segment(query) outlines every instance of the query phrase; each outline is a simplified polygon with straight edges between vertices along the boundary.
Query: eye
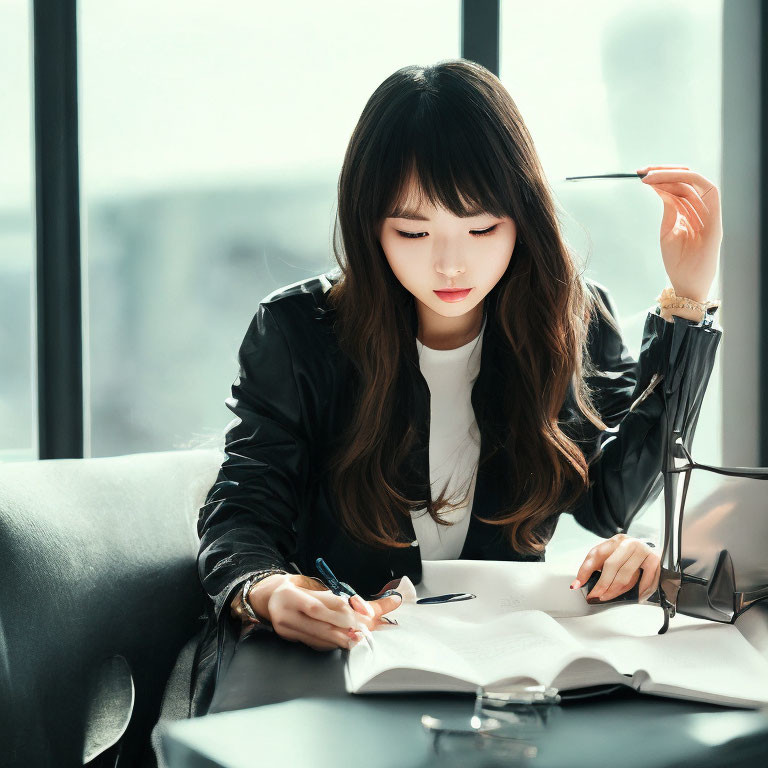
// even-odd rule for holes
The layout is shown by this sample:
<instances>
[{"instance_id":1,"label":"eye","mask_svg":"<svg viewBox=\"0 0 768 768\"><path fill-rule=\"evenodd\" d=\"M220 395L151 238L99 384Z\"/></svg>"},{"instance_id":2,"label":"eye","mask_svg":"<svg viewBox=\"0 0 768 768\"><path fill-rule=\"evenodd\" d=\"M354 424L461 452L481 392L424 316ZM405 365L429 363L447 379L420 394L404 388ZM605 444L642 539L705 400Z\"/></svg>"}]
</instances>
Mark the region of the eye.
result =
<instances>
[{"instance_id":1,"label":"eye","mask_svg":"<svg viewBox=\"0 0 768 768\"><path fill-rule=\"evenodd\" d=\"M471 231L470 233L476 236L483 236L492 234L494 232L498 225L494 225L489 228L485 230L479 231Z\"/></svg>"},{"instance_id":2,"label":"eye","mask_svg":"<svg viewBox=\"0 0 768 768\"><path fill-rule=\"evenodd\" d=\"M469 231L473 236L480 237L492 234L498 225L494 225L485 230L481 230ZM419 238L429 233L412 233L396 230L400 236L410 239Z\"/></svg>"}]
</instances>

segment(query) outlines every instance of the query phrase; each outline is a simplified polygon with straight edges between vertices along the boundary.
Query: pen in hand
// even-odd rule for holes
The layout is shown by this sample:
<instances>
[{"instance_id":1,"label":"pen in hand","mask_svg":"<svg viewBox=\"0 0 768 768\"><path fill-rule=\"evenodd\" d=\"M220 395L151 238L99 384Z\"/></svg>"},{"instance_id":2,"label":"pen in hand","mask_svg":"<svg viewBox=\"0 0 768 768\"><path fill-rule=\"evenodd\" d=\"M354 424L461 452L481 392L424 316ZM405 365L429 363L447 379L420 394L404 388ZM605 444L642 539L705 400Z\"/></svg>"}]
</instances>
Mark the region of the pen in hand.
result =
<instances>
[{"instance_id":1,"label":"pen in hand","mask_svg":"<svg viewBox=\"0 0 768 768\"><path fill-rule=\"evenodd\" d=\"M316 566L323 582L334 594L345 597L348 605L351 597L357 594L349 585L344 582L340 582L321 556L316 559ZM355 619L356 630L362 634L370 650L373 650L373 637L371 631L363 624L359 620ZM352 605L350 605L351 609L357 613Z\"/></svg>"},{"instance_id":2,"label":"pen in hand","mask_svg":"<svg viewBox=\"0 0 768 768\"><path fill-rule=\"evenodd\" d=\"M603 174L565 177L565 181L573 181L585 179L605 179L628 178L644 178L647 174L647 172L636 172L632 173L619 173Z\"/></svg>"}]
</instances>

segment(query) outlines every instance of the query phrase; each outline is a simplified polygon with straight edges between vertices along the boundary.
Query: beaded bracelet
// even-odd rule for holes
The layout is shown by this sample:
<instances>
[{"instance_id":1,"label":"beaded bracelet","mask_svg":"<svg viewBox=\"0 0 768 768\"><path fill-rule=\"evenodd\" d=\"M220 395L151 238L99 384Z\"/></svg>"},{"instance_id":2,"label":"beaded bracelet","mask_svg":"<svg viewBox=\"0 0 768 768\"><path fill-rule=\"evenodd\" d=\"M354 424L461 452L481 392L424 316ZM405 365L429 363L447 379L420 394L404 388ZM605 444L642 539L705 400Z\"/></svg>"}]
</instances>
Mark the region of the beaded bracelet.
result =
<instances>
[{"instance_id":1,"label":"beaded bracelet","mask_svg":"<svg viewBox=\"0 0 768 768\"><path fill-rule=\"evenodd\" d=\"M272 625L268 620L257 615L254 611L248 599L251 589L262 580L274 574L287 574L287 571L275 568L270 568L255 573L244 581L241 593L241 599L239 604L236 608L236 612L240 615L241 619L245 619L244 612L251 623L261 624L271 629Z\"/></svg>"},{"instance_id":2,"label":"beaded bracelet","mask_svg":"<svg viewBox=\"0 0 768 768\"><path fill-rule=\"evenodd\" d=\"M676 315L690 320L699 322L705 319L710 310L714 311L722 304L720 299L703 302L698 302L689 298L677 296L673 287L669 286L664 289L656 299L661 309L660 315L669 322L674 322L672 316ZM670 312L671 308L679 311Z\"/></svg>"}]
</instances>

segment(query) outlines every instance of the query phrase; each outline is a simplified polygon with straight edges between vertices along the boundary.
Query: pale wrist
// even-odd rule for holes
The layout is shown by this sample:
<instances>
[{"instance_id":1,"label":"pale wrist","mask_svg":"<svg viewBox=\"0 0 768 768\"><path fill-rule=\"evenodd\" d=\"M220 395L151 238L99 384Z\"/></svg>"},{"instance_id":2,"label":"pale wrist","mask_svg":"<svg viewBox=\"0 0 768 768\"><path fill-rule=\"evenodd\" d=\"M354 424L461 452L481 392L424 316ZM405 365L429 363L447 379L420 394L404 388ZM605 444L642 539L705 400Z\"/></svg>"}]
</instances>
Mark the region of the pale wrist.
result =
<instances>
[{"instance_id":1,"label":"pale wrist","mask_svg":"<svg viewBox=\"0 0 768 768\"><path fill-rule=\"evenodd\" d=\"M250 605L257 616L264 618L271 623L268 604L272 594L278 586L286 581L294 581L294 574L274 574L259 581L250 591L248 596Z\"/></svg>"},{"instance_id":2,"label":"pale wrist","mask_svg":"<svg viewBox=\"0 0 768 768\"><path fill-rule=\"evenodd\" d=\"M281 573L274 573L260 579L248 589L248 604L255 614L261 619L270 622L266 605L262 610L262 599L266 593L267 600L276 585L280 583L278 577L288 578L293 574ZM243 591L246 582L242 582L230 603L230 608L233 618L238 618L245 622L253 622L253 618L245 609L243 603Z\"/></svg>"}]
</instances>

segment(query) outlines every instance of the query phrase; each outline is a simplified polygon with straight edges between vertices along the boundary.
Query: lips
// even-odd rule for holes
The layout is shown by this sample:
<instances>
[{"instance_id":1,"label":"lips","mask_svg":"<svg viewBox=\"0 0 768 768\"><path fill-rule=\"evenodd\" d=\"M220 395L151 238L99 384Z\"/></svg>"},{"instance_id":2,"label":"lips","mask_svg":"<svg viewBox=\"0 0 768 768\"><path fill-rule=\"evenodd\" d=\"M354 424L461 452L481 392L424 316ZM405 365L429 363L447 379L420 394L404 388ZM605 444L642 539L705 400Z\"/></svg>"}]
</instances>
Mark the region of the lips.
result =
<instances>
[{"instance_id":1,"label":"lips","mask_svg":"<svg viewBox=\"0 0 768 768\"><path fill-rule=\"evenodd\" d=\"M444 301L449 302L461 301L471 292L472 288L467 288L465 289L449 289L435 290L434 293Z\"/></svg>"}]
</instances>

